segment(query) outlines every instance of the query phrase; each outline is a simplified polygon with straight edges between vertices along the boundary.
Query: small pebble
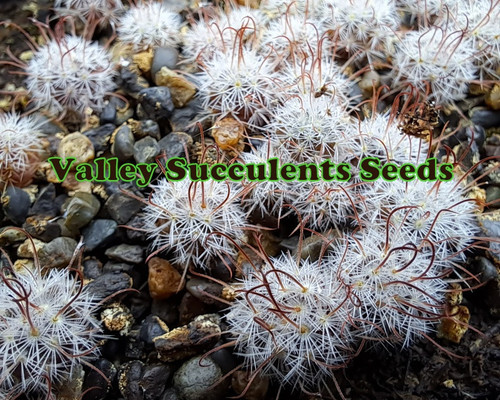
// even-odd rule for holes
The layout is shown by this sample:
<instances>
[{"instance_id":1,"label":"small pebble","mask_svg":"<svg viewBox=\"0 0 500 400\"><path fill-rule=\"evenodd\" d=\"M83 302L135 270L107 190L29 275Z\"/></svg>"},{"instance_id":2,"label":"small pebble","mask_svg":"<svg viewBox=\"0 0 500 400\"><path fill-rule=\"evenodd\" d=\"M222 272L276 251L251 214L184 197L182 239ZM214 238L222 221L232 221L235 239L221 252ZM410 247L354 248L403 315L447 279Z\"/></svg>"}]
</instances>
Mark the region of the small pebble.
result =
<instances>
[{"instance_id":1,"label":"small pebble","mask_svg":"<svg viewBox=\"0 0 500 400\"><path fill-rule=\"evenodd\" d=\"M245 130L243 124L231 117L226 117L221 120L216 122L213 127L212 134L218 147L223 150L231 150L242 151L244 146L243 141L243 137Z\"/></svg>"},{"instance_id":2,"label":"small pebble","mask_svg":"<svg viewBox=\"0 0 500 400\"><path fill-rule=\"evenodd\" d=\"M92 142L96 154L100 155L108 149L109 142L112 135L116 128L114 124L110 123L106 123L96 128L88 130L82 133Z\"/></svg>"},{"instance_id":3,"label":"small pebble","mask_svg":"<svg viewBox=\"0 0 500 400\"><path fill-rule=\"evenodd\" d=\"M179 292L184 287L184 283L180 274L176 269L172 267L168 261L158 257L154 257L149 260L148 265L149 271L148 282L150 294L153 299L165 299L170 297Z\"/></svg>"},{"instance_id":4,"label":"small pebble","mask_svg":"<svg viewBox=\"0 0 500 400\"><path fill-rule=\"evenodd\" d=\"M131 277L125 273L113 273L109 272L101 275L87 285L89 291L93 292L97 298L105 298L112 295L121 290L127 289L131 288L133 283Z\"/></svg>"},{"instance_id":5,"label":"small pebble","mask_svg":"<svg viewBox=\"0 0 500 400\"><path fill-rule=\"evenodd\" d=\"M23 225L23 229L29 234L33 237L41 240L45 242L48 242L62 235L61 227L58 222L50 216L46 216L34 215L36 216L27 217Z\"/></svg>"},{"instance_id":6,"label":"small pebble","mask_svg":"<svg viewBox=\"0 0 500 400\"><path fill-rule=\"evenodd\" d=\"M101 314L101 320L104 325L109 331L118 333L122 336L126 336L129 332L134 322L134 318L127 307L120 303L115 302L105 307Z\"/></svg>"},{"instance_id":7,"label":"small pebble","mask_svg":"<svg viewBox=\"0 0 500 400\"><path fill-rule=\"evenodd\" d=\"M151 71L151 67L153 59L153 51L152 49L148 49L148 50L133 54L132 56L132 60L133 62L140 71L144 74L146 74Z\"/></svg>"},{"instance_id":8,"label":"small pebble","mask_svg":"<svg viewBox=\"0 0 500 400\"><path fill-rule=\"evenodd\" d=\"M141 76L135 71L129 68L122 67L120 70L120 76L122 80L122 86L125 91L132 97L136 99L141 90L149 87L149 84L146 79Z\"/></svg>"},{"instance_id":9,"label":"small pebble","mask_svg":"<svg viewBox=\"0 0 500 400\"><path fill-rule=\"evenodd\" d=\"M116 108L113 103L109 102L107 102L100 114L100 122L101 126L105 126L107 124L114 124L116 120L117 113ZM97 148L95 152L98 152Z\"/></svg>"},{"instance_id":10,"label":"small pebble","mask_svg":"<svg viewBox=\"0 0 500 400\"><path fill-rule=\"evenodd\" d=\"M489 108L493 109L494 110L500 110L500 84L496 83L494 86L488 93L485 98L485 102Z\"/></svg>"},{"instance_id":11,"label":"small pebble","mask_svg":"<svg viewBox=\"0 0 500 400\"><path fill-rule=\"evenodd\" d=\"M144 342L140 341L139 336L139 330L135 327L127 336L126 346L124 354L126 358L132 359L143 360L145 357L145 346Z\"/></svg>"},{"instance_id":12,"label":"small pebble","mask_svg":"<svg viewBox=\"0 0 500 400\"><path fill-rule=\"evenodd\" d=\"M125 105L119 105L117 108L117 115L115 123L116 126L120 126L126 122L134 116L134 108L127 104Z\"/></svg>"},{"instance_id":13,"label":"small pebble","mask_svg":"<svg viewBox=\"0 0 500 400\"><path fill-rule=\"evenodd\" d=\"M18 242L22 242L26 240L26 235L22 232L17 229L10 229L8 228L13 228L8 226L0 228L0 246L4 246L8 244L12 244Z\"/></svg>"},{"instance_id":14,"label":"small pebble","mask_svg":"<svg viewBox=\"0 0 500 400\"><path fill-rule=\"evenodd\" d=\"M486 129L493 127L500 126L500 111L495 111L489 110L482 108L476 108L471 111L471 119L473 123L481 126Z\"/></svg>"},{"instance_id":15,"label":"small pebble","mask_svg":"<svg viewBox=\"0 0 500 400\"><path fill-rule=\"evenodd\" d=\"M153 138L157 140L161 139L160 129L158 123L152 120L142 120L138 121L134 120L129 120L128 123L132 128L133 134L136 139L141 139L148 136Z\"/></svg>"},{"instance_id":16,"label":"small pebble","mask_svg":"<svg viewBox=\"0 0 500 400\"><path fill-rule=\"evenodd\" d=\"M163 393L160 399L161 400L180 400L179 396L177 392L174 388L167 388Z\"/></svg>"},{"instance_id":17,"label":"small pebble","mask_svg":"<svg viewBox=\"0 0 500 400\"><path fill-rule=\"evenodd\" d=\"M121 192L116 192L111 195L106 202L104 207L111 217L113 219L119 224L122 225L126 223L142 208L143 204L139 201Z\"/></svg>"},{"instance_id":18,"label":"small pebble","mask_svg":"<svg viewBox=\"0 0 500 400\"><path fill-rule=\"evenodd\" d=\"M496 186L489 186L486 190L486 203L493 202L497 201L490 206L494 208L499 208L500 206L500 200L499 202L500 196L500 187Z\"/></svg>"},{"instance_id":19,"label":"small pebble","mask_svg":"<svg viewBox=\"0 0 500 400\"><path fill-rule=\"evenodd\" d=\"M100 202L95 196L89 193L78 192L72 197L68 198L61 208L61 211L65 218L65 225L70 231L77 230L87 225L97 214L100 208Z\"/></svg>"},{"instance_id":20,"label":"small pebble","mask_svg":"<svg viewBox=\"0 0 500 400\"><path fill-rule=\"evenodd\" d=\"M174 72L166 67L162 67L155 75L155 82L157 86L164 86L168 88L172 97L172 101L176 109L177 108L181 108L186 106L195 95L197 90L195 85L183 76Z\"/></svg>"},{"instance_id":21,"label":"small pebble","mask_svg":"<svg viewBox=\"0 0 500 400\"><path fill-rule=\"evenodd\" d=\"M179 54L176 48L170 47L160 47L155 49L152 63L151 68L151 75L154 76L160 71L162 67L166 67L170 69L175 69L178 61Z\"/></svg>"},{"instance_id":22,"label":"small pebble","mask_svg":"<svg viewBox=\"0 0 500 400\"><path fill-rule=\"evenodd\" d=\"M144 363L140 361L134 360L121 365L118 372L118 385L121 395L127 400L144 400L143 391L140 385L140 380L142 376L144 367Z\"/></svg>"},{"instance_id":23,"label":"small pebble","mask_svg":"<svg viewBox=\"0 0 500 400\"><path fill-rule=\"evenodd\" d=\"M85 375L82 389L82 393L85 393L82 400L101 400L105 398L110 389L110 384L114 379L117 373L116 368L113 363L105 359L102 358L92 361L92 365L98 370L93 369L89 369Z\"/></svg>"},{"instance_id":24,"label":"small pebble","mask_svg":"<svg viewBox=\"0 0 500 400\"><path fill-rule=\"evenodd\" d=\"M85 278L88 279L95 279L99 277L102 273L103 272L102 263L98 260L94 258L90 258L83 261L83 273Z\"/></svg>"},{"instance_id":25,"label":"small pebble","mask_svg":"<svg viewBox=\"0 0 500 400\"><path fill-rule=\"evenodd\" d=\"M210 350L219 341L221 333L219 316L215 314L205 314L197 317L187 325L174 329L169 332L154 338L154 343L155 347L158 352L158 358L165 362L173 362Z\"/></svg>"},{"instance_id":26,"label":"small pebble","mask_svg":"<svg viewBox=\"0 0 500 400\"><path fill-rule=\"evenodd\" d=\"M487 282L491 280L498 279L499 277L499 273L496 267L491 261L484 257L480 257L476 260L475 264L479 271L477 275L481 282Z\"/></svg>"},{"instance_id":27,"label":"small pebble","mask_svg":"<svg viewBox=\"0 0 500 400\"><path fill-rule=\"evenodd\" d=\"M123 244L119 244L121 245L114 246L110 248L105 251L105 255L111 259L127 263L138 264L143 261L143 248L137 245Z\"/></svg>"},{"instance_id":28,"label":"small pebble","mask_svg":"<svg viewBox=\"0 0 500 400\"><path fill-rule=\"evenodd\" d=\"M14 186L8 186L3 194L0 199L4 214L6 218L16 225L21 225L25 220L30 208L31 204L30 198L28 194L23 190Z\"/></svg>"},{"instance_id":29,"label":"small pebble","mask_svg":"<svg viewBox=\"0 0 500 400\"><path fill-rule=\"evenodd\" d=\"M159 399L164 390L167 383L172 373L172 367L168 365L160 364L149 364L145 366L140 382L140 386L144 393L144 400L155 400Z\"/></svg>"},{"instance_id":30,"label":"small pebble","mask_svg":"<svg viewBox=\"0 0 500 400\"><path fill-rule=\"evenodd\" d=\"M139 230L131 229L126 229L126 235L129 240L135 242L145 242L147 239L147 233ZM144 227L144 221L140 215L135 215L127 222L127 226L131 228L140 228L140 229Z\"/></svg>"},{"instance_id":31,"label":"small pebble","mask_svg":"<svg viewBox=\"0 0 500 400\"><path fill-rule=\"evenodd\" d=\"M193 140L191 136L183 132L172 132L168 134L158 142L159 148L160 146L160 151L164 152L167 158L180 157L186 157L186 148L189 152L189 149L193 142Z\"/></svg>"},{"instance_id":32,"label":"small pebble","mask_svg":"<svg viewBox=\"0 0 500 400\"><path fill-rule=\"evenodd\" d=\"M68 237L58 237L47 243L41 248L38 254L41 265L48 268L65 267L69 265L77 246L77 242L73 239Z\"/></svg>"},{"instance_id":33,"label":"small pebble","mask_svg":"<svg viewBox=\"0 0 500 400\"><path fill-rule=\"evenodd\" d=\"M443 318L438 328L437 336L440 338L444 338L451 341L455 343L460 343L463 336L468 330L467 325L469 321L470 317L470 313L467 307L459 305L461 306L452 306L448 313L454 317Z\"/></svg>"},{"instance_id":34,"label":"small pebble","mask_svg":"<svg viewBox=\"0 0 500 400\"><path fill-rule=\"evenodd\" d=\"M77 164L86 163L94 159L95 154L94 147L92 143L88 137L84 135L79 132L74 132L64 137L61 141L58 147L57 152L58 156L64 159L70 157L75 157L76 159L73 165L74 168Z\"/></svg>"},{"instance_id":35,"label":"small pebble","mask_svg":"<svg viewBox=\"0 0 500 400\"><path fill-rule=\"evenodd\" d=\"M364 73L362 78L359 83L359 86L362 91L366 93L370 94L372 93L374 88L377 89L380 85L380 76L377 72L373 70L370 70L365 73Z\"/></svg>"},{"instance_id":36,"label":"small pebble","mask_svg":"<svg viewBox=\"0 0 500 400\"><path fill-rule=\"evenodd\" d=\"M132 132L131 128L125 123L115 130L111 138L112 142L111 151L113 155L117 157L121 162L126 161L130 159L134 154L134 147L135 141Z\"/></svg>"},{"instance_id":37,"label":"small pebble","mask_svg":"<svg viewBox=\"0 0 500 400\"><path fill-rule=\"evenodd\" d=\"M241 123L230 117L226 117L215 123L212 131L212 135L220 149L225 150L231 150L239 152L242 151L244 146L243 141L243 136L245 132L245 127Z\"/></svg>"},{"instance_id":38,"label":"small pebble","mask_svg":"<svg viewBox=\"0 0 500 400\"><path fill-rule=\"evenodd\" d=\"M199 278L193 278L187 281L186 287L187 291L197 298L199 300L206 304L216 304L220 305L223 304L213 297L221 297L223 288L223 286L217 283L203 279Z\"/></svg>"},{"instance_id":39,"label":"small pebble","mask_svg":"<svg viewBox=\"0 0 500 400\"><path fill-rule=\"evenodd\" d=\"M47 185L42 187L40 190L36 200L32 206L29 211L29 215L33 215L55 217L59 213L59 208L55 202L56 194L55 186L52 182Z\"/></svg>"},{"instance_id":40,"label":"small pebble","mask_svg":"<svg viewBox=\"0 0 500 400\"><path fill-rule=\"evenodd\" d=\"M83 230L82 235L84 237L85 251L92 251L97 248L105 245L111 241L115 235L118 225L114 220L106 219L95 219Z\"/></svg>"},{"instance_id":41,"label":"small pebble","mask_svg":"<svg viewBox=\"0 0 500 400\"><path fill-rule=\"evenodd\" d=\"M125 272L128 274L132 274L134 269L134 265L125 263L109 262L107 262L103 267L103 272Z\"/></svg>"},{"instance_id":42,"label":"small pebble","mask_svg":"<svg viewBox=\"0 0 500 400\"><path fill-rule=\"evenodd\" d=\"M155 163L155 157L159 155L160 151L160 148L157 142L154 138L148 136L135 142L134 149L134 158L137 163Z\"/></svg>"},{"instance_id":43,"label":"small pebble","mask_svg":"<svg viewBox=\"0 0 500 400\"><path fill-rule=\"evenodd\" d=\"M168 326L158 317L154 315L149 315L140 323L140 339L147 344L151 345L154 344L154 338L162 335L169 332Z\"/></svg>"},{"instance_id":44,"label":"small pebble","mask_svg":"<svg viewBox=\"0 0 500 400\"><path fill-rule=\"evenodd\" d=\"M140 91L138 99L144 111L148 118L156 121L163 120L167 120L175 109L169 89L165 87L154 87L150 88L147 88Z\"/></svg>"},{"instance_id":45,"label":"small pebble","mask_svg":"<svg viewBox=\"0 0 500 400\"><path fill-rule=\"evenodd\" d=\"M32 239L32 241L28 239L27 239L21 244L20 244L17 250L17 256L21 258L26 258L33 259L34 257L34 252L39 253L39 251L47 244L37 239Z\"/></svg>"},{"instance_id":46,"label":"small pebble","mask_svg":"<svg viewBox=\"0 0 500 400\"><path fill-rule=\"evenodd\" d=\"M200 134L199 126L193 122L198 122L201 118L201 114L205 111L199 98L195 97L183 108L176 108L169 120L172 127L172 131L181 131L189 134L195 136ZM207 119L200 121L204 130L209 129L211 124L210 124Z\"/></svg>"},{"instance_id":47,"label":"small pebble","mask_svg":"<svg viewBox=\"0 0 500 400\"><path fill-rule=\"evenodd\" d=\"M497 264L500 264L500 243L498 243L498 238L500 238L500 210L496 210L488 214L484 214L479 216L478 217L479 224L483 231L485 236L493 239L490 243L490 250L489 252Z\"/></svg>"},{"instance_id":48,"label":"small pebble","mask_svg":"<svg viewBox=\"0 0 500 400\"><path fill-rule=\"evenodd\" d=\"M194 357L184 363L174 375L173 381L173 385L182 400L218 400L222 398L227 390L227 382L222 382L214 387L211 387L222 379L223 375L221 369L210 357L200 358L202 357Z\"/></svg>"}]
</instances>

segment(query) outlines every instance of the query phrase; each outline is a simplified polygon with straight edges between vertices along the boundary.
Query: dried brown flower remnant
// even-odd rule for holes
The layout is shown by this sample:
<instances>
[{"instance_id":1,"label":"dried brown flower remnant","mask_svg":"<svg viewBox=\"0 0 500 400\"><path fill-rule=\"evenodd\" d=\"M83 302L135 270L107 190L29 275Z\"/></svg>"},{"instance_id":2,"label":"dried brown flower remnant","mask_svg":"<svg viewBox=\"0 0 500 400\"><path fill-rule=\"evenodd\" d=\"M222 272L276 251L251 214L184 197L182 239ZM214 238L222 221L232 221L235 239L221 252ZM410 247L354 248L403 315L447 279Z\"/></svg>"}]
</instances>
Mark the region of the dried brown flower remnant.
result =
<instances>
[{"instance_id":1,"label":"dried brown flower remnant","mask_svg":"<svg viewBox=\"0 0 500 400\"><path fill-rule=\"evenodd\" d=\"M429 138L433 132L435 126L437 126L439 122L438 117L438 112L433 102L426 102L418 106L412 111L408 112L403 115L402 121L399 127L403 133L412 136L419 138Z\"/></svg>"}]
</instances>

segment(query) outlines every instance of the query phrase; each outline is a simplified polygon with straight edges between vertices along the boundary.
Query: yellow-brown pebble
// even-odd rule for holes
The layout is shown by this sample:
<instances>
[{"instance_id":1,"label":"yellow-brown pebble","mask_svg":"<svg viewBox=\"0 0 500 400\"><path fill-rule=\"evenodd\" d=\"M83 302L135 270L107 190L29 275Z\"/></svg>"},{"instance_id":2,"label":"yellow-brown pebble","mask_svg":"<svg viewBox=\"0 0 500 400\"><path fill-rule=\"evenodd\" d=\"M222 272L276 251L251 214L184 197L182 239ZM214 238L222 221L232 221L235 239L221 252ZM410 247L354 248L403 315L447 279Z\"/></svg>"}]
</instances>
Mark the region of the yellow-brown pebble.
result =
<instances>
[{"instance_id":1,"label":"yellow-brown pebble","mask_svg":"<svg viewBox=\"0 0 500 400\"><path fill-rule=\"evenodd\" d=\"M495 85L492 89L486 96L485 101L489 108L493 109L494 110L500 110L500 84L495 84Z\"/></svg>"},{"instance_id":2,"label":"yellow-brown pebble","mask_svg":"<svg viewBox=\"0 0 500 400\"><path fill-rule=\"evenodd\" d=\"M155 83L159 86L164 86L169 88L172 98L175 108L180 108L185 107L190 100L196 95L196 86L184 77L165 67L162 67L161 70L156 73L155 78Z\"/></svg>"},{"instance_id":3,"label":"yellow-brown pebble","mask_svg":"<svg viewBox=\"0 0 500 400\"><path fill-rule=\"evenodd\" d=\"M447 339L455 343L459 343L464 335L468 329L467 325L469 321L470 317L470 313L467 307L463 306L452 306L449 313L450 317L442 319L438 329L438 337Z\"/></svg>"},{"instance_id":4,"label":"yellow-brown pebble","mask_svg":"<svg viewBox=\"0 0 500 400\"><path fill-rule=\"evenodd\" d=\"M168 261L154 256L148 263L149 271L148 282L150 294L153 299L159 299L159 300L168 298L175 294L184 287L184 282L181 283L182 278L180 274L176 269L172 267Z\"/></svg>"},{"instance_id":5,"label":"yellow-brown pebble","mask_svg":"<svg viewBox=\"0 0 500 400\"><path fill-rule=\"evenodd\" d=\"M225 150L239 149L243 137L244 131L243 125L232 117L226 117L215 123L213 127L212 135L216 143L220 149Z\"/></svg>"},{"instance_id":6,"label":"yellow-brown pebble","mask_svg":"<svg viewBox=\"0 0 500 400\"><path fill-rule=\"evenodd\" d=\"M79 164L83 163L88 162L94 159L95 154L93 145L89 139L84 135L78 132L74 132L64 137L60 143L58 147L57 152L58 156L64 159L68 157L75 157L76 159L73 167Z\"/></svg>"},{"instance_id":7,"label":"yellow-brown pebble","mask_svg":"<svg viewBox=\"0 0 500 400\"><path fill-rule=\"evenodd\" d=\"M152 49L148 49L147 51L141 52L133 55L132 57L133 63L137 66L140 71L144 73L148 73L150 72L154 54Z\"/></svg>"},{"instance_id":8,"label":"yellow-brown pebble","mask_svg":"<svg viewBox=\"0 0 500 400\"><path fill-rule=\"evenodd\" d=\"M134 322L134 319L129 309L125 306L119 303L113 303L106 307L101 313L101 319L105 327L110 331L115 332L119 332L121 336L128 334Z\"/></svg>"}]
</instances>

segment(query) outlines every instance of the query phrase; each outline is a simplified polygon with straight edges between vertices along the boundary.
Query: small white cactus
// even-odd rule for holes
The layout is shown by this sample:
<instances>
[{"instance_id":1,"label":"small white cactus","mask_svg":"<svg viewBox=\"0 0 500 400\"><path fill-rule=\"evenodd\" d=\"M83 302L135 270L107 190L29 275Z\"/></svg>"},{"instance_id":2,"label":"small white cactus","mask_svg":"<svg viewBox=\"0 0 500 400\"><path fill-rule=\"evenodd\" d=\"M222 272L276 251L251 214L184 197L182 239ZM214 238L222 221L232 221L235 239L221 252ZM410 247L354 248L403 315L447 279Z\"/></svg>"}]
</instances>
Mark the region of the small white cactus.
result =
<instances>
[{"instance_id":1,"label":"small white cactus","mask_svg":"<svg viewBox=\"0 0 500 400\"><path fill-rule=\"evenodd\" d=\"M22 117L14 113L0 113L0 187L2 182L8 182L19 183L23 181L26 176L35 165L42 148L40 140L42 136L39 123L32 117Z\"/></svg>"},{"instance_id":2,"label":"small white cactus","mask_svg":"<svg viewBox=\"0 0 500 400\"><path fill-rule=\"evenodd\" d=\"M149 203L144 210L145 228L155 248L173 252L175 261L181 265L186 265L190 262L203 269L209 269L208 262L215 257L227 254L235 256L235 249L229 239L243 240L243 229L246 224L243 212L239 205L238 193L226 182L219 182L211 180L207 182L193 182L187 178L181 181L171 182L164 179L154 186Z\"/></svg>"},{"instance_id":3,"label":"small white cactus","mask_svg":"<svg viewBox=\"0 0 500 400\"><path fill-rule=\"evenodd\" d=\"M0 301L2 305L0 312L0 392L4 390L8 399L15 399L22 393L44 393L51 398L51 387L56 383L60 383L71 377L76 366L83 364L88 365L88 361L99 354L98 343L107 337L101 333L100 324L93 314L98 308L100 299L96 298L89 292L80 279L74 277L69 269L52 269L42 272L35 262L35 267L31 268L24 266L18 269L3 268L0 275Z\"/></svg>"},{"instance_id":4,"label":"small white cactus","mask_svg":"<svg viewBox=\"0 0 500 400\"><path fill-rule=\"evenodd\" d=\"M48 109L51 114L59 115L71 109L82 114L87 107L99 112L104 106L104 97L115 88L114 77L116 73L110 54L104 47L76 36L67 35L57 39L53 39L38 49L26 67L26 85L34 103L39 107Z\"/></svg>"},{"instance_id":5,"label":"small white cactus","mask_svg":"<svg viewBox=\"0 0 500 400\"><path fill-rule=\"evenodd\" d=\"M176 46L180 40L179 36L179 32L181 24L181 19L178 13L170 9L162 3L151 1L152 2L140 3L130 8L128 12L120 18L118 25L118 39L124 43L131 45L137 51L144 50L148 48L165 47Z\"/></svg>"}]
</instances>

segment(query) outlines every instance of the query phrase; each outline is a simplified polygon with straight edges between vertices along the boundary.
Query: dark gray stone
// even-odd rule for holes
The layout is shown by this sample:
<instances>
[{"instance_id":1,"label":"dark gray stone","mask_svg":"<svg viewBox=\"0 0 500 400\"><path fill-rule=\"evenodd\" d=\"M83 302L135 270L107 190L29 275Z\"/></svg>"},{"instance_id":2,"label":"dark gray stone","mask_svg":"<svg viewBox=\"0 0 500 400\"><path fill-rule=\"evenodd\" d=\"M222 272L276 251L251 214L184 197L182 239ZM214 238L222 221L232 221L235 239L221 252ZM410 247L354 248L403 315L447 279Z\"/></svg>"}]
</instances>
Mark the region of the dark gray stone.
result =
<instances>
[{"instance_id":1,"label":"dark gray stone","mask_svg":"<svg viewBox=\"0 0 500 400\"><path fill-rule=\"evenodd\" d=\"M165 154L167 159L174 157L186 157L186 149L190 150L189 149L193 142L193 140L191 136L183 132L171 132L159 141L158 144L161 152Z\"/></svg>"},{"instance_id":2,"label":"dark gray stone","mask_svg":"<svg viewBox=\"0 0 500 400\"><path fill-rule=\"evenodd\" d=\"M152 120L141 120L137 125L134 132L135 136L139 138L143 138L149 136L157 140L161 139L160 129L158 123Z\"/></svg>"},{"instance_id":3,"label":"dark gray stone","mask_svg":"<svg viewBox=\"0 0 500 400\"><path fill-rule=\"evenodd\" d=\"M115 106L110 102L108 102L103 109L100 115L100 121L101 125L110 124L114 124L116 119L117 112Z\"/></svg>"},{"instance_id":4,"label":"dark gray stone","mask_svg":"<svg viewBox=\"0 0 500 400\"><path fill-rule=\"evenodd\" d=\"M102 273L103 271L102 264L97 259L93 258L90 258L83 261L83 273L85 278L88 279L95 279L99 277Z\"/></svg>"},{"instance_id":5,"label":"dark gray stone","mask_svg":"<svg viewBox=\"0 0 500 400\"><path fill-rule=\"evenodd\" d=\"M28 216L23 224L23 228L32 236L45 242L49 242L54 239L62 235L61 227L57 220L56 220L50 216L33 215L35 216Z\"/></svg>"},{"instance_id":6,"label":"dark gray stone","mask_svg":"<svg viewBox=\"0 0 500 400\"><path fill-rule=\"evenodd\" d=\"M88 251L92 251L98 247L103 246L107 244L112 240L115 235L117 231L118 224L114 220L106 219L96 219L89 224L82 232L84 238L85 250Z\"/></svg>"},{"instance_id":7,"label":"dark gray stone","mask_svg":"<svg viewBox=\"0 0 500 400\"><path fill-rule=\"evenodd\" d=\"M160 148L157 142L154 138L148 136L144 138L137 141L134 146L134 158L137 163L155 163L155 157L159 155L160 151Z\"/></svg>"},{"instance_id":8,"label":"dark gray stone","mask_svg":"<svg viewBox=\"0 0 500 400\"><path fill-rule=\"evenodd\" d=\"M151 68L151 73L153 78L157 72L161 70L162 67L166 67L170 69L175 69L178 61L179 54L176 48L170 47L161 47L155 49L154 55Z\"/></svg>"},{"instance_id":9,"label":"dark gray stone","mask_svg":"<svg viewBox=\"0 0 500 400\"><path fill-rule=\"evenodd\" d=\"M127 263L138 264L144 261L143 253L143 249L140 245L120 244L110 248L105 251L105 255L111 259Z\"/></svg>"},{"instance_id":10,"label":"dark gray stone","mask_svg":"<svg viewBox=\"0 0 500 400\"><path fill-rule=\"evenodd\" d=\"M122 80L122 86L126 91L130 95L135 98L137 98L138 93L145 88L149 88L149 84L146 79L139 75L134 71L126 67L122 67L121 70L120 76Z\"/></svg>"},{"instance_id":11,"label":"dark gray stone","mask_svg":"<svg viewBox=\"0 0 500 400\"><path fill-rule=\"evenodd\" d=\"M144 400L158 400L165 388L167 381L169 380L172 373L172 369L169 365L159 364L152 364L146 366L143 371L143 374L139 384L142 389L144 393Z\"/></svg>"},{"instance_id":12,"label":"dark gray stone","mask_svg":"<svg viewBox=\"0 0 500 400\"><path fill-rule=\"evenodd\" d=\"M126 363L121 366L118 373L119 390L122 395L127 400L144 400L142 389L140 386L140 380L143 374L144 364L139 361L135 360Z\"/></svg>"},{"instance_id":13,"label":"dark gray stone","mask_svg":"<svg viewBox=\"0 0 500 400\"><path fill-rule=\"evenodd\" d=\"M156 121L163 120L167 120L172 114L175 108L171 96L169 89L165 87L150 87L152 88L147 88L140 91L138 99L144 112L148 118Z\"/></svg>"},{"instance_id":14,"label":"dark gray stone","mask_svg":"<svg viewBox=\"0 0 500 400\"><path fill-rule=\"evenodd\" d=\"M202 361L201 357L193 357L182 365L176 372L173 379L173 385L182 400L217 400L223 398L227 388L227 384L223 382L213 388L210 387L220 380L223 375L221 369L210 357L205 357Z\"/></svg>"},{"instance_id":15,"label":"dark gray stone","mask_svg":"<svg viewBox=\"0 0 500 400\"><path fill-rule=\"evenodd\" d=\"M105 204L105 209L114 220L120 224L124 224L128 221L142 208L143 204L137 200L121 192L116 192L111 195L108 199Z\"/></svg>"},{"instance_id":16,"label":"dark gray stone","mask_svg":"<svg viewBox=\"0 0 500 400\"><path fill-rule=\"evenodd\" d=\"M77 243L74 239L66 237L60 237L54 239L41 248L38 254L41 265L49 268L66 267L70 263L77 245Z\"/></svg>"},{"instance_id":17,"label":"dark gray stone","mask_svg":"<svg viewBox=\"0 0 500 400\"><path fill-rule=\"evenodd\" d=\"M59 208L55 202L56 194L55 186L52 182L40 189L39 193L35 202L29 211L29 215L47 216L54 217L58 214Z\"/></svg>"},{"instance_id":18,"label":"dark gray stone","mask_svg":"<svg viewBox=\"0 0 500 400\"><path fill-rule=\"evenodd\" d=\"M30 207L31 203L29 195L21 189L13 186L8 186L5 192L1 198L1 203L3 207L3 211L8 220L12 222L17 225L21 225L27 217Z\"/></svg>"},{"instance_id":19,"label":"dark gray stone","mask_svg":"<svg viewBox=\"0 0 500 400\"><path fill-rule=\"evenodd\" d=\"M104 265L103 270L103 272L125 272L129 274L133 271L134 267L134 265L128 264L126 263L108 262Z\"/></svg>"},{"instance_id":20,"label":"dark gray stone","mask_svg":"<svg viewBox=\"0 0 500 400\"><path fill-rule=\"evenodd\" d=\"M105 398L111 388L109 383L113 381L116 376L116 367L109 361L105 359L99 359L91 363L97 369L89 369L85 376L85 377L82 389L82 393L85 393L82 400L101 400Z\"/></svg>"},{"instance_id":21,"label":"dark gray stone","mask_svg":"<svg viewBox=\"0 0 500 400\"><path fill-rule=\"evenodd\" d=\"M173 131L183 131L195 136L199 135L200 131L198 126L195 122L201 119L201 116L205 111L200 99L196 97L190 101L186 107L175 109L169 120ZM203 129L207 129L210 127L210 123L209 119L206 119L201 122Z\"/></svg>"},{"instance_id":22,"label":"dark gray stone","mask_svg":"<svg viewBox=\"0 0 500 400\"><path fill-rule=\"evenodd\" d=\"M124 124L118 128L118 130L114 136L114 140L111 149L112 154L116 156L121 162L126 161L132 157L134 153L134 148L135 140L131 129L128 125Z\"/></svg>"},{"instance_id":23,"label":"dark gray stone","mask_svg":"<svg viewBox=\"0 0 500 400\"><path fill-rule=\"evenodd\" d=\"M132 287L132 280L130 276L125 273L117 272L111 272L107 273L104 273L95 279L87 285L88 290L92 292L98 298L105 298L112 295L121 290L128 289ZM113 299L109 300L112 301Z\"/></svg>"},{"instance_id":24,"label":"dark gray stone","mask_svg":"<svg viewBox=\"0 0 500 400\"><path fill-rule=\"evenodd\" d=\"M500 111L496 111L485 109L473 109L471 113L471 118L472 122L483 127L483 128L488 129L488 128L500 126Z\"/></svg>"},{"instance_id":25,"label":"dark gray stone","mask_svg":"<svg viewBox=\"0 0 500 400\"><path fill-rule=\"evenodd\" d=\"M100 202L95 196L89 193L82 192L78 192L72 197L68 198L66 202L63 205L61 211L63 212L65 219L65 226L71 231L77 230L87 225L97 214L100 208Z\"/></svg>"},{"instance_id":26,"label":"dark gray stone","mask_svg":"<svg viewBox=\"0 0 500 400\"><path fill-rule=\"evenodd\" d=\"M110 138L116 127L113 123L107 123L97 128L91 129L82 133L87 137L88 137L92 144L93 144L96 155L99 155L107 150Z\"/></svg>"},{"instance_id":27,"label":"dark gray stone","mask_svg":"<svg viewBox=\"0 0 500 400\"><path fill-rule=\"evenodd\" d=\"M221 297L223 287L219 284L214 282L199 278L193 278L187 281L186 286L187 291L199 300L206 304L214 304L221 305L221 302L219 302L211 296ZM212 296L204 294L207 293Z\"/></svg>"},{"instance_id":28,"label":"dark gray stone","mask_svg":"<svg viewBox=\"0 0 500 400\"><path fill-rule=\"evenodd\" d=\"M488 203L496 201L497 202L493 204L490 206L496 208L500 207L500 201L499 203L500 195L500 188L497 186L489 186L486 190L486 202Z\"/></svg>"},{"instance_id":29,"label":"dark gray stone","mask_svg":"<svg viewBox=\"0 0 500 400\"><path fill-rule=\"evenodd\" d=\"M140 230L131 229L127 229L126 231L126 235L129 240L135 242L139 241L143 242L147 240L147 234L144 232ZM141 216L140 215L136 215L130 219L127 223L127 226L131 228L143 228L144 226L144 222Z\"/></svg>"},{"instance_id":30,"label":"dark gray stone","mask_svg":"<svg viewBox=\"0 0 500 400\"><path fill-rule=\"evenodd\" d=\"M173 388L169 388L165 390L162 395L161 400L178 400L180 399L178 395L176 390Z\"/></svg>"},{"instance_id":31,"label":"dark gray stone","mask_svg":"<svg viewBox=\"0 0 500 400\"><path fill-rule=\"evenodd\" d=\"M158 336L160 336L168 332L168 330L165 330L166 325L160 319L160 318L154 315L148 315L141 324L140 333L140 339L144 342L149 345L153 345L153 339Z\"/></svg>"}]
</instances>

